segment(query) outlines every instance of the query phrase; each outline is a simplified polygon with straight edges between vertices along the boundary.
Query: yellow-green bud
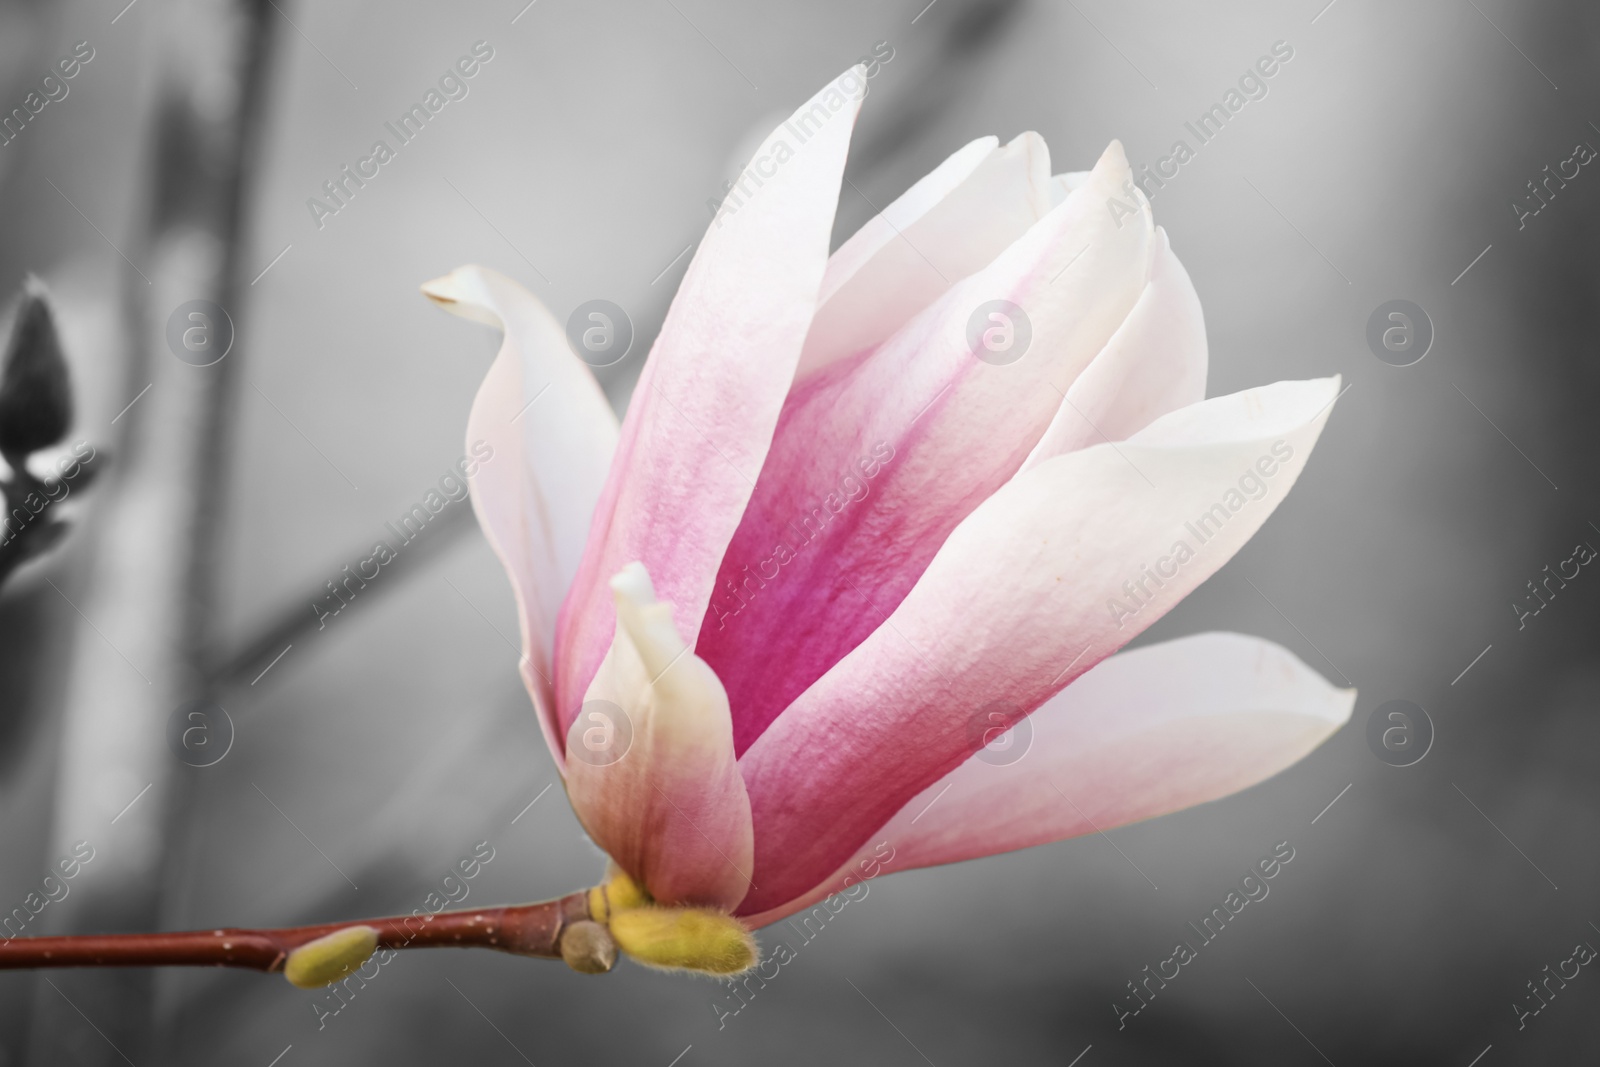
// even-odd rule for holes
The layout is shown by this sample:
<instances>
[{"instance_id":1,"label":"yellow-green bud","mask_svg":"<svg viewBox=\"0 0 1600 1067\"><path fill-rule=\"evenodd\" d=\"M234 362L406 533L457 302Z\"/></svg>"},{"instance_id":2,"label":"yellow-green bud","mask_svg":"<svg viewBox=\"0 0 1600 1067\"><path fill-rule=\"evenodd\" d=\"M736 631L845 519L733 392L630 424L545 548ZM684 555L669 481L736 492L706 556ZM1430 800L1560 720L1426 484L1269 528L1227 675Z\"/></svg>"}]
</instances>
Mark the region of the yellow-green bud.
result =
<instances>
[{"instance_id":1,"label":"yellow-green bud","mask_svg":"<svg viewBox=\"0 0 1600 1067\"><path fill-rule=\"evenodd\" d=\"M364 964L377 947L378 931L372 926L358 925L339 930L302 945L290 953L284 967L285 978L296 987L309 989L328 985L341 979Z\"/></svg>"},{"instance_id":2,"label":"yellow-green bud","mask_svg":"<svg viewBox=\"0 0 1600 1067\"><path fill-rule=\"evenodd\" d=\"M611 934L621 951L639 963L660 969L682 969L723 976L739 974L755 965L759 958L759 951L752 935L737 919L718 911L696 908L672 908L651 906L622 911L612 915L609 922Z\"/></svg>"}]
</instances>

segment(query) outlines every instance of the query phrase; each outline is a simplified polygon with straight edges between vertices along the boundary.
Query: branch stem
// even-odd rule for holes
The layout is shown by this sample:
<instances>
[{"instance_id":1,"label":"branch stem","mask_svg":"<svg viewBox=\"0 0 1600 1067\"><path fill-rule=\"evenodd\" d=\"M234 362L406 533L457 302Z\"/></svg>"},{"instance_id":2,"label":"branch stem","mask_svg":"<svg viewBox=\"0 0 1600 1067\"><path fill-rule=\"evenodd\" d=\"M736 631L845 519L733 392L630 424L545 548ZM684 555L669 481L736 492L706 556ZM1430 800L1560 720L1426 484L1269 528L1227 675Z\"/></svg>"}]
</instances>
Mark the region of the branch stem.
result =
<instances>
[{"instance_id":1,"label":"branch stem","mask_svg":"<svg viewBox=\"0 0 1600 1067\"><path fill-rule=\"evenodd\" d=\"M561 938L571 924L591 919L587 889L556 899L530 904L382 918L277 929L222 929L180 932L15 938L0 944L0 970L79 967L224 966L270 972L281 971L290 952L311 941L353 926L369 926L378 930L378 948L483 947L525 956L562 959Z\"/></svg>"}]
</instances>

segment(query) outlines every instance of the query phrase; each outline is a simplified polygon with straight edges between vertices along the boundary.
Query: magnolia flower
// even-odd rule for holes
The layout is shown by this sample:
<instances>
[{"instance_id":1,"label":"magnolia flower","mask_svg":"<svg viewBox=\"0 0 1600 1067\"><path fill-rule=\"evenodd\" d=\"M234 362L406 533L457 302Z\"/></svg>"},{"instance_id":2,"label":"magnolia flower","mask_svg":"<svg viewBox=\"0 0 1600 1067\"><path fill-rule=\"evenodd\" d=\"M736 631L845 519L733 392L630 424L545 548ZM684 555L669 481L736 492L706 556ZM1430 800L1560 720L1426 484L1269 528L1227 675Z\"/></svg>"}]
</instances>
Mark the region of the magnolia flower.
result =
<instances>
[{"instance_id":1,"label":"magnolia flower","mask_svg":"<svg viewBox=\"0 0 1600 1067\"><path fill-rule=\"evenodd\" d=\"M1047 146L1035 133L965 145L829 254L847 146L865 84L859 67L822 91L769 136L707 230L662 327L621 425L552 314L510 279L472 265L423 286L426 295L455 313L502 328L505 338L472 407L467 436L495 447L471 488L477 515L513 581L522 629L521 672L579 820L634 884L659 903L724 910L754 928L879 872L948 863L1107 829L1227 795L1290 766L1346 722L1354 701L1280 646L1249 636L1211 632L1113 655L1220 567L1259 529L1300 474L1337 394L1337 380L1290 381L1205 400L1207 349L1199 298L1114 142L1088 172L1051 175Z\"/></svg>"}]
</instances>

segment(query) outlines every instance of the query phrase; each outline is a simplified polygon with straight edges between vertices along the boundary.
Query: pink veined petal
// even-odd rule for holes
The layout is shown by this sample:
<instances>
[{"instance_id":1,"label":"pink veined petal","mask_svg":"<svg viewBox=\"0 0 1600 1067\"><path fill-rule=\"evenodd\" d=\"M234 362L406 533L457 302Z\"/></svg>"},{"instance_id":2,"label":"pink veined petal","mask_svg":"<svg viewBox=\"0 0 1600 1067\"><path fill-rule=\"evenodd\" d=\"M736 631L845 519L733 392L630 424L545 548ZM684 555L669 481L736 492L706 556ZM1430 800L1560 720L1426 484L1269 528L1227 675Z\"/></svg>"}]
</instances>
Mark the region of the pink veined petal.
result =
<instances>
[{"instance_id":1,"label":"pink veined petal","mask_svg":"<svg viewBox=\"0 0 1600 1067\"><path fill-rule=\"evenodd\" d=\"M796 700L740 759L756 825L756 886L742 907L754 915L815 887L911 798L962 763L972 750L968 732L974 715L999 712L1003 725L1016 721L1134 637L1225 563L1253 535L1295 482L1337 396L1337 379L1277 384L1211 400L1167 415L1119 446L1101 445L1054 458L1011 480L955 529L912 591L887 621Z\"/></svg>"},{"instance_id":2,"label":"pink veined petal","mask_svg":"<svg viewBox=\"0 0 1600 1067\"><path fill-rule=\"evenodd\" d=\"M509 575L517 603L522 649L519 668L558 766L564 766L564 735L554 716L552 649L559 607L578 569L590 523L610 466L618 435L616 418L588 367L570 351L563 329L537 299L515 282L485 267L466 266L422 286L423 293L448 311L504 331L500 349L476 395L466 427L467 455L479 468L468 481L475 511L487 538Z\"/></svg>"},{"instance_id":3,"label":"pink veined petal","mask_svg":"<svg viewBox=\"0 0 1600 1067\"><path fill-rule=\"evenodd\" d=\"M957 152L860 229L830 259L817 309L796 376L797 385L837 361L877 346L955 283L988 265L1049 211L1049 153L1041 136L1029 131L997 150L994 137L977 140Z\"/></svg>"},{"instance_id":4,"label":"pink veined petal","mask_svg":"<svg viewBox=\"0 0 1600 1067\"><path fill-rule=\"evenodd\" d=\"M557 638L557 712L565 730L610 641L614 614L604 583L630 561L644 561L665 601L673 603L682 632L695 634L703 617L720 561L743 513L764 460L810 324L825 266L847 147L866 81L858 66L819 93L769 136L706 233L665 320L624 420L621 445L599 506L581 569L561 613Z\"/></svg>"},{"instance_id":5,"label":"pink veined petal","mask_svg":"<svg viewBox=\"0 0 1600 1067\"><path fill-rule=\"evenodd\" d=\"M753 926L774 922L858 881L876 865L895 871L952 863L1107 830L1224 797L1271 777L1312 751L1348 721L1357 693L1334 687L1285 648L1263 639L1232 633L1207 633L1118 653L1084 674L1012 731L1010 753L994 747L969 759L907 803L828 880L800 898L751 919Z\"/></svg>"},{"instance_id":6,"label":"pink veined petal","mask_svg":"<svg viewBox=\"0 0 1600 1067\"><path fill-rule=\"evenodd\" d=\"M877 627L908 592L953 527L1017 471L1061 407L1061 392L1111 339L1147 284L1154 229L1142 198L1123 216L1108 210L1108 199L1121 198L1130 173L1119 144L1111 144L1090 181L983 270L956 285L876 351L858 359L837 362L791 393L755 494L723 562L696 648L720 676L732 699L737 749L742 753L802 691ZM1021 306L1032 325L1032 340L1019 359L999 366L976 358L969 339L970 323L996 300Z\"/></svg>"},{"instance_id":7,"label":"pink veined petal","mask_svg":"<svg viewBox=\"0 0 1600 1067\"><path fill-rule=\"evenodd\" d=\"M567 789L575 812L596 842L661 903L733 908L745 896L752 867L752 823L746 791L735 761L726 693L709 667L689 650L676 630L670 605L657 601L645 568L634 562L610 581L618 619L614 639L568 735Z\"/></svg>"},{"instance_id":8,"label":"pink veined petal","mask_svg":"<svg viewBox=\"0 0 1600 1067\"><path fill-rule=\"evenodd\" d=\"M1202 307L1189 277L1170 249L1166 233L1158 227L1150 280L1130 313L1108 343L1067 390L1059 411L1021 469L1025 471L1049 458L1104 441L1122 441L1162 415L1204 400L1208 355Z\"/></svg>"}]
</instances>

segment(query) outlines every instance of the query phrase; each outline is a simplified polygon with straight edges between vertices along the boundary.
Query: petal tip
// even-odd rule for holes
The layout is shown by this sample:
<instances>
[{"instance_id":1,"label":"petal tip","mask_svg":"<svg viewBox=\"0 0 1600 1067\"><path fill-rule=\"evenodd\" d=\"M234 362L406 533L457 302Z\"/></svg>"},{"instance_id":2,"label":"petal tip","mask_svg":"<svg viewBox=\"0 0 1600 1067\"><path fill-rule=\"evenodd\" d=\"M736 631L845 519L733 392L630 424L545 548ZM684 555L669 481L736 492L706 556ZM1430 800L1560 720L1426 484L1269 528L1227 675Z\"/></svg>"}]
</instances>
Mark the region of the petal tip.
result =
<instances>
[{"instance_id":1,"label":"petal tip","mask_svg":"<svg viewBox=\"0 0 1600 1067\"><path fill-rule=\"evenodd\" d=\"M1358 687L1350 686L1336 689L1339 699L1336 706L1336 714L1329 719L1337 726L1341 726L1350 720L1359 695Z\"/></svg>"},{"instance_id":2,"label":"petal tip","mask_svg":"<svg viewBox=\"0 0 1600 1067\"><path fill-rule=\"evenodd\" d=\"M1342 373L1336 373L1331 376L1312 380L1315 385L1321 386L1321 393L1328 399L1319 414L1325 419L1331 412L1331 408L1343 394Z\"/></svg>"},{"instance_id":3,"label":"petal tip","mask_svg":"<svg viewBox=\"0 0 1600 1067\"><path fill-rule=\"evenodd\" d=\"M626 565L610 579L609 583L615 601L619 607L624 606L643 607L656 603L656 597L652 582L647 569L642 562L636 560Z\"/></svg>"},{"instance_id":4,"label":"petal tip","mask_svg":"<svg viewBox=\"0 0 1600 1067\"><path fill-rule=\"evenodd\" d=\"M1097 163L1097 167L1102 164L1122 170L1128 170L1129 166L1124 147L1120 139L1113 138L1106 147Z\"/></svg>"},{"instance_id":5,"label":"petal tip","mask_svg":"<svg viewBox=\"0 0 1600 1067\"><path fill-rule=\"evenodd\" d=\"M442 305L450 305L459 302L461 295L460 273L467 268L459 268L451 273L423 282L419 289L428 299Z\"/></svg>"},{"instance_id":6,"label":"petal tip","mask_svg":"<svg viewBox=\"0 0 1600 1067\"><path fill-rule=\"evenodd\" d=\"M420 287L422 294L437 306L460 317L497 328L503 328L502 317L498 309L501 305L499 294L505 290L501 284L505 279L475 264L467 264L447 274L423 283Z\"/></svg>"}]
</instances>

